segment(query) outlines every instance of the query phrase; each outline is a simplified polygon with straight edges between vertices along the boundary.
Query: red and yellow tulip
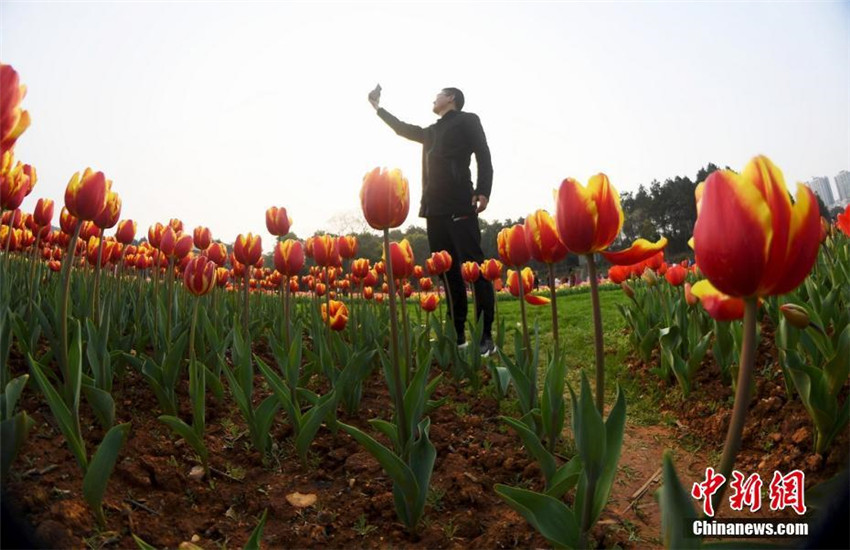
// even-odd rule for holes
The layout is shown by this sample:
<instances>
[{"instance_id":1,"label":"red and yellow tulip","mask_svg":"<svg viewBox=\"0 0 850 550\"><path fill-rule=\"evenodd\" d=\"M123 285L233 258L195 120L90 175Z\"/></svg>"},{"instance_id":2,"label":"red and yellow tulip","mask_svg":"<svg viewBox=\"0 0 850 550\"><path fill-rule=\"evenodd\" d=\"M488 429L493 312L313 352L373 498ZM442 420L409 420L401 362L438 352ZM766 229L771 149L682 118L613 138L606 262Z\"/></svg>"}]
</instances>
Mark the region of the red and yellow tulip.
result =
<instances>
[{"instance_id":1,"label":"red and yellow tulip","mask_svg":"<svg viewBox=\"0 0 850 550\"><path fill-rule=\"evenodd\" d=\"M554 220L546 210L539 209L526 218L524 228L528 249L535 260L546 263L556 263L562 261L568 253L567 247L559 240Z\"/></svg>"},{"instance_id":2,"label":"red and yellow tulip","mask_svg":"<svg viewBox=\"0 0 850 550\"><path fill-rule=\"evenodd\" d=\"M497 243L499 255L501 260L505 265L515 267L520 267L526 264L531 258L531 252L528 246L525 234L525 229L523 225L518 224L502 229L497 236Z\"/></svg>"},{"instance_id":3,"label":"red and yellow tulip","mask_svg":"<svg viewBox=\"0 0 850 550\"><path fill-rule=\"evenodd\" d=\"M342 258L347 259L353 258L357 254L358 248L358 242L356 236L352 235L338 237L338 248L339 254Z\"/></svg>"},{"instance_id":4,"label":"red and yellow tulip","mask_svg":"<svg viewBox=\"0 0 850 550\"><path fill-rule=\"evenodd\" d=\"M343 302L335 300L330 300L328 305L323 303L321 308L322 318L325 323L328 323L328 309L330 312L330 327L332 330L339 331L344 329L347 323L349 313L347 307Z\"/></svg>"},{"instance_id":5,"label":"red and yellow tulip","mask_svg":"<svg viewBox=\"0 0 850 550\"><path fill-rule=\"evenodd\" d=\"M390 242L390 253L392 264L392 271L395 279L405 279L409 277L413 274L415 262L411 245L407 239L404 239L400 242Z\"/></svg>"},{"instance_id":6,"label":"red and yellow tulip","mask_svg":"<svg viewBox=\"0 0 850 550\"><path fill-rule=\"evenodd\" d=\"M134 240L137 227L137 225L135 221L128 219L126 220L122 220L118 222L115 237L117 241L125 245L129 244Z\"/></svg>"},{"instance_id":7,"label":"red and yellow tulip","mask_svg":"<svg viewBox=\"0 0 850 550\"><path fill-rule=\"evenodd\" d=\"M90 168L86 168L82 175L78 172L73 175L66 188L65 195L65 205L71 214L84 221L92 221L101 213L106 206L107 195L110 190L110 184L101 171L95 172Z\"/></svg>"},{"instance_id":8,"label":"red and yellow tulip","mask_svg":"<svg viewBox=\"0 0 850 550\"><path fill-rule=\"evenodd\" d=\"M217 271L215 263L203 256L196 256L190 260L185 267L184 272L184 284L189 291L196 296L201 296L207 294L213 289L217 282Z\"/></svg>"},{"instance_id":9,"label":"red and yellow tulip","mask_svg":"<svg viewBox=\"0 0 850 550\"><path fill-rule=\"evenodd\" d=\"M463 280L467 283L471 284L475 282L479 279L480 275L480 270L479 265L475 262L464 262L461 266L461 272Z\"/></svg>"},{"instance_id":10,"label":"red and yellow tulip","mask_svg":"<svg viewBox=\"0 0 850 550\"><path fill-rule=\"evenodd\" d=\"M247 235L239 234L234 242L233 253L238 262L245 265L252 266L256 264L262 257L262 244L260 236L249 233Z\"/></svg>"},{"instance_id":11,"label":"red and yellow tulip","mask_svg":"<svg viewBox=\"0 0 850 550\"><path fill-rule=\"evenodd\" d=\"M671 285L676 286L681 286L684 282L686 278L688 271L687 269L678 264L673 264L675 265L669 267L664 275L666 279Z\"/></svg>"},{"instance_id":12,"label":"red and yellow tulip","mask_svg":"<svg viewBox=\"0 0 850 550\"><path fill-rule=\"evenodd\" d=\"M846 235L850 237L850 203L843 212L838 214L835 225L841 231Z\"/></svg>"},{"instance_id":13,"label":"red and yellow tulip","mask_svg":"<svg viewBox=\"0 0 850 550\"><path fill-rule=\"evenodd\" d=\"M328 235L317 235L312 238L313 257L317 265L324 267L337 266L341 266L341 257L339 251L339 245L338 241L335 237Z\"/></svg>"},{"instance_id":14,"label":"red and yellow tulip","mask_svg":"<svg viewBox=\"0 0 850 550\"><path fill-rule=\"evenodd\" d=\"M274 248L274 261L275 269L280 273L286 276L293 276L298 274L304 266L305 260L305 256L303 246L300 241L292 239L287 239L284 241L279 241Z\"/></svg>"},{"instance_id":15,"label":"red and yellow tulip","mask_svg":"<svg viewBox=\"0 0 850 550\"><path fill-rule=\"evenodd\" d=\"M39 198L36 204L33 214L33 222L39 227L51 226L54 213L54 200L47 198Z\"/></svg>"},{"instance_id":16,"label":"red and yellow tulip","mask_svg":"<svg viewBox=\"0 0 850 550\"><path fill-rule=\"evenodd\" d=\"M531 294L534 284L534 274L531 268L527 267L522 270L522 289L525 301L532 305L544 305L550 303L549 299L544 297ZM512 270L508 270L507 275L507 287L510 293L515 297L519 297L520 293L520 283L517 275L517 271Z\"/></svg>"},{"instance_id":17,"label":"red and yellow tulip","mask_svg":"<svg viewBox=\"0 0 850 550\"><path fill-rule=\"evenodd\" d=\"M420 296L420 306L424 311L428 312L432 312L436 310L439 303L439 296L435 293L428 293Z\"/></svg>"},{"instance_id":18,"label":"red and yellow tulip","mask_svg":"<svg viewBox=\"0 0 850 550\"><path fill-rule=\"evenodd\" d=\"M0 63L0 154L5 153L13 148L17 140L30 124L30 117L28 111L22 109L20 105L26 94L26 87L20 83L18 72L10 65Z\"/></svg>"},{"instance_id":19,"label":"red and yellow tulip","mask_svg":"<svg viewBox=\"0 0 850 550\"><path fill-rule=\"evenodd\" d=\"M753 158L741 174L726 170L714 171L698 189L698 215L694 230L694 250L701 271L719 292L735 297L769 296L790 292L802 282L813 267L820 243L820 217L816 197L806 186L798 183L795 203L791 202L781 171L765 156ZM697 293L698 282L693 291Z\"/></svg>"},{"instance_id":20,"label":"red and yellow tulip","mask_svg":"<svg viewBox=\"0 0 850 550\"><path fill-rule=\"evenodd\" d=\"M94 224L101 229L108 229L113 227L118 223L120 216L122 205L121 197L115 192L110 189L107 193L106 200L106 205L99 215L93 220Z\"/></svg>"},{"instance_id":21,"label":"red and yellow tulip","mask_svg":"<svg viewBox=\"0 0 850 550\"><path fill-rule=\"evenodd\" d=\"M194 246L200 250L206 250L210 246L212 239L211 230L207 227L203 226L199 226L194 229L193 234L193 240Z\"/></svg>"},{"instance_id":22,"label":"red and yellow tulip","mask_svg":"<svg viewBox=\"0 0 850 550\"><path fill-rule=\"evenodd\" d=\"M616 238L622 227L624 218L618 193L610 183L606 174L600 173L591 178L586 187L571 177L563 181L557 193L555 220L558 234L562 243L572 252L579 254L591 254L599 252L612 264L621 265L631 265L642 261L652 256L664 248L668 242L665 237L654 244L644 239L638 239L626 250L615 252L605 252Z\"/></svg>"},{"instance_id":23,"label":"red and yellow tulip","mask_svg":"<svg viewBox=\"0 0 850 550\"><path fill-rule=\"evenodd\" d=\"M266 210L266 226L270 234L278 237L287 235L290 231L292 220L288 214L286 208L273 206Z\"/></svg>"},{"instance_id":24,"label":"red and yellow tulip","mask_svg":"<svg viewBox=\"0 0 850 550\"><path fill-rule=\"evenodd\" d=\"M386 170L376 167L364 176L360 194L361 204L364 216L371 227L380 230L398 227L406 220L409 210L410 199L408 182L399 169Z\"/></svg>"},{"instance_id":25,"label":"red and yellow tulip","mask_svg":"<svg viewBox=\"0 0 850 550\"><path fill-rule=\"evenodd\" d=\"M19 207L25 198L32 190L36 181L36 170L31 166L20 162L14 163L14 159L11 152L5 152L2 157L2 165L0 165L0 208L4 210L13 210Z\"/></svg>"},{"instance_id":26,"label":"red and yellow tulip","mask_svg":"<svg viewBox=\"0 0 850 550\"><path fill-rule=\"evenodd\" d=\"M440 275L450 270L452 263L452 258L448 251L443 250L432 253L431 257L426 260L426 266L430 275Z\"/></svg>"},{"instance_id":27,"label":"red and yellow tulip","mask_svg":"<svg viewBox=\"0 0 850 550\"><path fill-rule=\"evenodd\" d=\"M481 277L488 281L492 282L500 279L503 266L498 260L492 259L486 259L481 265Z\"/></svg>"}]
</instances>

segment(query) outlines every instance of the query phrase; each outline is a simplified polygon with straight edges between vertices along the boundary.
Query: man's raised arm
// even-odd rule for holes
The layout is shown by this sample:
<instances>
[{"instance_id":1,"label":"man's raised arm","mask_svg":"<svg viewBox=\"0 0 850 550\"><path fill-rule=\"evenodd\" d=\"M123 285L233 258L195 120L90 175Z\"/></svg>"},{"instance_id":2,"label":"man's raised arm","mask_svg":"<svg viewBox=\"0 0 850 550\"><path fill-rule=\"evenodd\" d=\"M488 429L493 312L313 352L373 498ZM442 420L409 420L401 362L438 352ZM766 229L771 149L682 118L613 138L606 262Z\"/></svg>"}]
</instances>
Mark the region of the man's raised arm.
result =
<instances>
[{"instance_id":1,"label":"man's raised arm","mask_svg":"<svg viewBox=\"0 0 850 550\"><path fill-rule=\"evenodd\" d=\"M399 135L406 138L420 143L424 143L424 128L403 122L379 106L381 88L379 84L368 96L369 102L375 109L379 117L386 123Z\"/></svg>"}]
</instances>

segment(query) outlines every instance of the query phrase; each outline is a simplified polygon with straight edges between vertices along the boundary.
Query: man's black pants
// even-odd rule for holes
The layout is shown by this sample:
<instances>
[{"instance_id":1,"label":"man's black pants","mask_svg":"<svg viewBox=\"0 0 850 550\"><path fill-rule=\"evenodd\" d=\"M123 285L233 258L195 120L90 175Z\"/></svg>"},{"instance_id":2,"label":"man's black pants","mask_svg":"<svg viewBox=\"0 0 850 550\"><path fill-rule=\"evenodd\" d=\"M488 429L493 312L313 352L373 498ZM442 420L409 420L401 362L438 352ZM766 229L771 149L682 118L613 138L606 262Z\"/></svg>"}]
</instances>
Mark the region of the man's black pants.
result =
<instances>
[{"instance_id":1,"label":"man's black pants","mask_svg":"<svg viewBox=\"0 0 850 550\"><path fill-rule=\"evenodd\" d=\"M483 263L484 257L481 245L481 235L477 215L466 216L443 216L426 218L427 224L427 233L430 250L434 252L445 250L452 256L452 265L446 276L448 280L450 298L455 314L454 323L459 343L465 341L464 332L468 306L466 287L461 274L461 263L469 261ZM492 283L481 277L473 284L477 306L476 319L483 319L483 336L491 337L494 314L495 297Z\"/></svg>"}]
</instances>

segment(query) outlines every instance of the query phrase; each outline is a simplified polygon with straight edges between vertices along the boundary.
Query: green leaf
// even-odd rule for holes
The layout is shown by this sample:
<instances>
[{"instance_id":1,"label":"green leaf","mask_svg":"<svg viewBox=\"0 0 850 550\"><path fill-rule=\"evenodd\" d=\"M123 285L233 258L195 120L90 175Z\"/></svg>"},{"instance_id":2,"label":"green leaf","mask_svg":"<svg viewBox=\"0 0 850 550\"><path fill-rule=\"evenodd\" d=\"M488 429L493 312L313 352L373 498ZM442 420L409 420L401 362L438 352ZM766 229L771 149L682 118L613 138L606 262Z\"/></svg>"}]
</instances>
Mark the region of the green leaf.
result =
<instances>
[{"instance_id":1,"label":"green leaf","mask_svg":"<svg viewBox=\"0 0 850 550\"><path fill-rule=\"evenodd\" d=\"M605 455L603 468L596 486L592 511L592 523L597 521L607 503L617 470L623 439L626 415L626 406L624 394L618 387L616 403L611 410L605 424Z\"/></svg>"},{"instance_id":2,"label":"green leaf","mask_svg":"<svg viewBox=\"0 0 850 550\"><path fill-rule=\"evenodd\" d=\"M850 375L850 325L846 325L838 338L838 344L834 355L827 363L824 367L824 372L827 382L829 394L836 398Z\"/></svg>"},{"instance_id":3,"label":"green leaf","mask_svg":"<svg viewBox=\"0 0 850 550\"><path fill-rule=\"evenodd\" d=\"M187 442L205 463L208 456L208 451L206 447L202 436L198 435L195 430L181 419L174 416L166 415L162 415L157 418L164 423Z\"/></svg>"},{"instance_id":4,"label":"green leaf","mask_svg":"<svg viewBox=\"0 0 850 550\"><path fill-rule=\"evenodd\" d=\"M62 398L45 377L41 367L29 354L28 359L35 380L47 400L52 413L57 421L58 425L78 463L82 469L86 471L88 463L84 442L79 432L79 419L73 415Z\"/></svg>"},{"instance_id":5,"label":"green leaf","mask_svg":"<svg viewBox=\"0 0 850 550\"><path fill-rule=\"evenodd\" d=\"M582 465L579 456L574 456L571 460L558 469L552 479L549 488L544 492L548 495L559 499L568 491L576 485L580 477Z\"/></svg>"},{"instance_id":6,"label":"green leaf","mask_svg":"<svg viewBox=\"0 0 850 550\"><path fill-rule=\"evenodd\" d=\"M394 449L399 449L400 447L398 437L398 430L396 424L380 419L372 419L368 422L376 429L389 439L392 444Z\"/></svg>"},{"instance_id":7,"label":"green leaf","mask_svg":"<svg viewBox=\"0 0 850 550\"><path fill-rule=\"evenodd\" d=\"M664 460L662 468L664 473L664 484L661 488L661 532L664 538L664 548L688 549L700 547L700 538L685 537L685 526L688 521L697 519L697 514L693 506L693 501L690 494L682 486L673 463L672 453L668 450L664 455Z\"/></svg>"},{"instance_id":8,"label":"green leaf","mask_svg":"<svg viewBox=\"0 0 850 550\"><path fill-rule=\"evenodd\" d=\"M82 389L98 421L105 430L109 429L114 425L115 409L114 401L111 394L103 390L90 385L83 385Z\"/></svg>"},{"instance_id":9,"label":"green leaf","mask_svg":"<svg viewBox=\"0 0 850 550\"><path fill-rule=\"evenodd\" d=\"M495 491L508 505L519 513L545 538L557 548L577 548L580 540L579 527L572 511L562 502L550 496L519 488L496 484Z\"/></svg>"},{"instance_id":10,"label":"green leaf","mask_svg":"<svg viewBox=\"0 0 850 550\"><path fill-rule=\"evenodd\" d=\"M66 391L71 391L70 395L65 395L66 401L70 410L72 411L75 417L78 417L79 411L80 392L82 376L82 362L81 327L80 322L75 320L73 329L74 333L69 352L69 363L66 374L70 378L64 382Z\"/></svg>"},{"instance_id":11,"label":"green leaf","mask_svg":"<svg viewBox=\"0 0 850 550\"><path fill-rule=\"evenodd\" d=\"M594 403L593 397L586 374L582 371L581 388L581 394L578 404L578 413L574 419L574 429L576 446L580 457L589 478L598 478L603 468L606 449L606 438L600 437L605 431L605 426L601 416Z\"/></svg>"},{"instance_id":12,"label":"green leaf","mask_svg":"<svg viewBox=\"0 0 850 550\"><path fill-rule=\"evenodd\" d=\"M0 479L5 480L12 463L22 447L30 429L36 423L23 411L13 417L3 420L0 424Z\"/></svg>"},{"instance_id":13,"label":"green leaf","mask_svg":"<svg viewBox=\"0 0 850 550\"><path fill-rule=\"evenodd\" d=\"M139 550L157 550L156 547L149 544L134 534L131 534Z\"/></svg>"},{"instance_id":14,"label":"green leaf","mask_svg":"<svg viewBox=\"0 0 850 550\"><path fill-rule=\"evenodd\" d=\"M112 427L106 434L94 455L86 472L83 482L83 494L86 501L96 512L100 512L103 495L117 460L118 454L128 435L130 428L130 423L125 423Z\"/></svg>"},{"instance_id":15,"label":"green leaf","mask_svg":"<svg viewBox=\"0 0 850 550\"><path fill-rule=\"evenodd\" d=\"M302 459L306 458L309 447L314 439L322 423L329 412L336 407L336 397L335 390L332 390L321 397L315 406L302 416L301 425L295 443L297 452Z\"/></svg>"},{"instance_id":16,"label":"green leaf","mask_svg":"<svg viewBox=\"0 0 850 550\"><path fill-rule=\"evenodd\" d=\"M255 357L259 368L266 380L283 407L296 434L298 434L301 426L301 415L300 408L292 400L290 396L290 390L287 385L280 376L263 361L259 357Z\"/></svg>"},{"instance_id":17,"label":"green leaf","mask_svg":"<svg viewBox=\"0 0 850 550\"><path fill-rule=\"evenodd\" d=\"M258 524L253 531L244 548L246 550L259 550L263 531L266 522L268 511L268 509L265 509Z\"/></svg>"},{"instance_id":18,"label":"green leaf","mask_svg":"<svg viewBox=\"0 0 850 550\"><path fill-rule=\"evenodd\" d=\"M280 403L275 395L270 395L264 399L261 403L255 410L249 421L255 424L251 427L255 435L255 445L258 451L264 453L267 451L270 440L270 429L275 415L280 407Z\"/></svg>"},{"instance_id":19,"label":"green leaf","mask_svg":"<svg viewBox=\"0 0 850 550\"><path fill-rule=\"evenodd\" d=\"M543 431L548 440L549 448L553 448L555 443L560 436L564 425L565 406L564 395L565 376L566 364L557 357L552 357L545 378L541 401L541 415Z\"/></svg>"},{"instance_id":20,"label":"green leaf","mask_svg":"<svg viewBox=\"0 0 850 550\"><path fill-rule=\"evenodd\" d=\"M418 493L419 488L413 472L396 454L370 436L355 427L340 422L339 425L341 429L350 435L368 451L381 465L384 470L406 495L410 495L411 500Z\"/></svg>"},{"instance_id":21,"label":"green leaf","mask_svg":"<svg viewBox=\"0 0 850 550\"><path fill-rule=\"evenodd\" d=\"M547 490L555 475L557 467L554 457L546 450L536 433L527 427L524 423L512 418L501 416L500 418L515 430L521 438L526 449L529 453L538 463L546 481Z\"/></svg>"},{"instance_id":22,"label":"green leaf","mask_svg":"<svg viewBox=\"0 0 850 550\"><path fill-rule=\"evenodd\" d=\"M436 450L429 438L430 418L425 418L418 424L420 436L411 447L410 462L410 467L417 482L418 489L413 508L409 510L410 528L414 529L422 515L424 508L436 456Z\"/></svg>"},{"instance_id":23,"label":"green leaf","mask_svg":"<svg viewBox=\"0 0 850 550\"><path fill-rule=\"evenodd\" d=\"M12 418L15 407L20 396L29 379L29 375L25 374L12 379L6 386L4 392L5 410L3 411L3 419L8 419Z\"/></svg>"}]
</instances>

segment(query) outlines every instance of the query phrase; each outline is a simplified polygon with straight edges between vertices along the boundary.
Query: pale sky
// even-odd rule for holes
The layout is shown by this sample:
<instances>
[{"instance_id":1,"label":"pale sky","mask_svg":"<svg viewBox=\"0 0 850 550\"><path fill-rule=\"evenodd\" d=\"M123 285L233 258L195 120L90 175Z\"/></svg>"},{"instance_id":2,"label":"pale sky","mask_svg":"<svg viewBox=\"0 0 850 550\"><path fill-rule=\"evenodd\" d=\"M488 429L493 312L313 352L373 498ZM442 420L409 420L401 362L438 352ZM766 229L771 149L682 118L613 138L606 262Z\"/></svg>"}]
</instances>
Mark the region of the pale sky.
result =
<instances>
[{"instance_id":1,"label":"pale sky","mask_svg":"<svg viewBox=\"0 0 850 550\"><path fill-rule=\"evenodd\" d=\"M239 232L259 232L270 249L263 216L267 206L286 206L294 220L292 230L302 237L332 226L335 215L360 216L359 193L363 174L377 165L401 168L411 183L411 214L405 224L425 222L416 216L421 190L421 145L397 137L375 114L365 97L378 81L383 87L382 106L403 120L425 126L437 120L430 106L440 88L452 85L465 91L466 110L479 114L490 144L495 172L491 204L482 217L490 220L521 217L540 207L554 212L552 192L568 175L583 181L602 170L620 192L680 174L691 177L709 161L739 169L755 154L765 153L782 169L789 184L823 175L832 179L841 169L850 169L850 2L750 3L468 3L100 2L48 3L3 1L0 5L0 59L16 68L29 91L23 103L33 122L16 147L17 158L38 168L39 182L22 207L29 212L39 197L52 197L60 206L69 177L87 166L103 171L123 198L123 218L135 218L143 235L151 223L179 216L189 228L207 224L214 237L230 243Z\"/></svg>"}]
</instances>

